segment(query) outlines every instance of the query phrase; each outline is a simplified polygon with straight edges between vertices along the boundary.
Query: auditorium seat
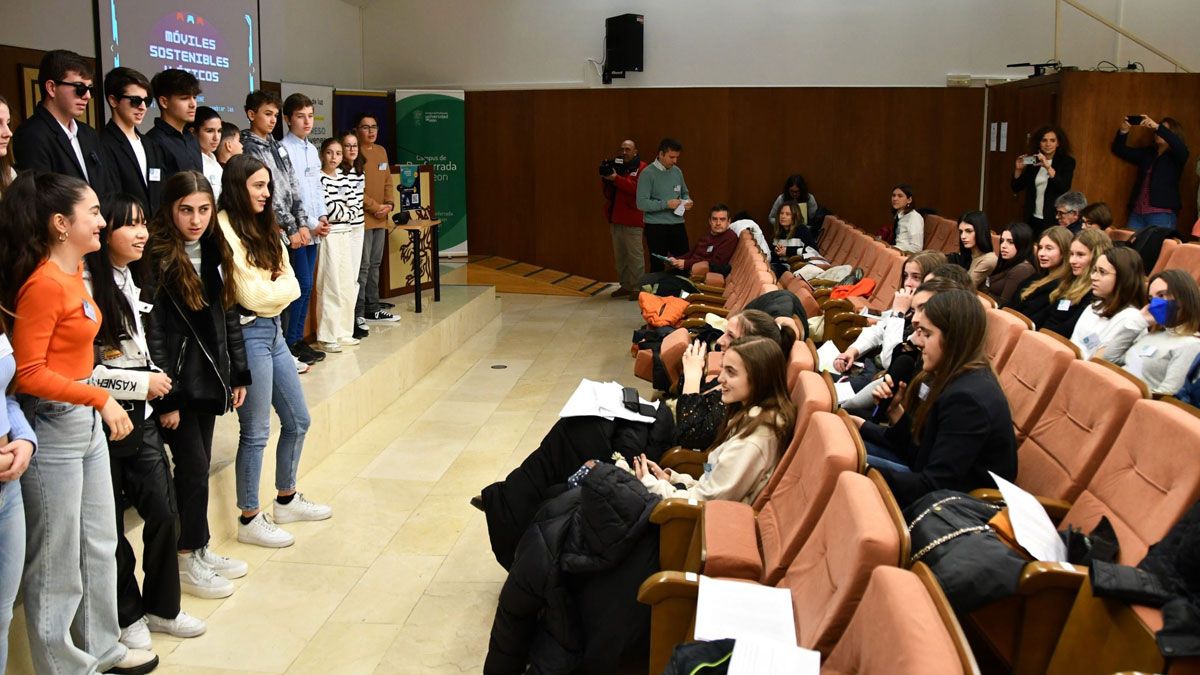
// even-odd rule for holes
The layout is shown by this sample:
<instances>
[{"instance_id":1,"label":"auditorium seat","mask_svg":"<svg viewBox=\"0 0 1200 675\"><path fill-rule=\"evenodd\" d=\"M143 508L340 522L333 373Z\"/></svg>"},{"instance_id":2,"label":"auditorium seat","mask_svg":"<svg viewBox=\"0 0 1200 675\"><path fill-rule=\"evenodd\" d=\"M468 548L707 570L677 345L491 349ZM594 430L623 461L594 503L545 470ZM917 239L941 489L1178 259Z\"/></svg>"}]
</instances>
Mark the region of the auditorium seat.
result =
<instances>
[{"instance_id":1,"label":"auditorium seat","mask_svg":"<svg viewBox=\"0 0 1200 675\"><path fill-rule=\"evenodd\" d=\"M1001 371L1022 334L1033 327L1032 322L1026 317L1011 309L987 309L986 313L987 319L987 329L985 345L985 352L996 371Z\"/></svg>"},{"instance_id":2,"label":"auditorium seat","mask_svg":"<svg viewBox=\"0 0 1200 675\"><path fill-rule=\"evenodd\" d=\"M992 250L999 258L1000 242L1000 235L994 232L990 234L992 246Z\"/></svg>"},{"instance_id":3,"label":"auditorium seat","mask_svg":"<svg viewBox=\"0 0 1200 675\"><path fill-rule=\"evenodd\" d=\"M985 309L997 309L998 307L996 300L986 293L982 291L977 291L977 295Z\"/></svg>"},{"instance_id":4,"label":"auditorium seat","mask_svg":"<svg viewBox=\"0 0 1200 675\"><path fill-rule=\"evenodd\" d=\"M787 384L790 391L794 388L800 373L806 371L816 371L819 360L815 346L811 339L799 340L794 342L789 356L787 368Z\"/></svg>"},{"instance_id":5,"label":"auditorium seat","mask_svg":"<svg viewBox=\"0 0 1200 675\"><path fill-rule=\"evenodd\" d=\"M730 501L713 501L702 505L699 565L684 571L698 571L709 575L757 580L772 585L781 578L788 564L808 538L827 503L840 474L846 471L861 472L865 467L865 449L857 431L843 410L836 415L828 412L813 412L806 429L795 434L778 469L778 479L771 482L770 490L757 513L751 505Z\"/></svg>"},{"instance_id":6,"label":"auditorium seat","mask_svg":"<svg viewBox=\"0 0 1200 675\"><path fill-rule=\"evenodd\" d=\"M1163 240L1159 256L1149 276L1153 276L1163 270L1173 266L1169 264L1174 251L1182 244L1177 240L1172 238L1168 238Z\"/></svg>"},{"instance_id":7,"label":"auditorium seat","mask_svg":"<svg viewBox=\"0 0 1200 675\"><path fill-rule=\"evenodd\" d=\"M884 483L853 472L843 472L838 477L829 502L806 545L799 551L776 586L789 589L792 597L797 645L828 654L843 632L865 591L873 570L881 566L896 566L906 554L907 530L890 493L882 494L878 486ZM689 580L685 572L671 571L658 573L646 579L639 590L638 600L651 606L650 673L661 673L673 647L690 638L694 621L698 580Z\"/></svg>"},{"instance_id":8,"label":"auditorium seat","mask_svg":"<svg viewBox=\"0 0 1200 675\"><path fill-rule=\"evenodd\" d=\"M690 342L690 335L688 329L680 328L672 332L662 341L659 353L661 361L671 383L670 389L674 389L679 380L682 370L682 357ZM653 349L642 349L636 352L634 370L636 376L648 382L653 382Z\"/></svg>"},{"instance_id":9,"label":"auditorium seat","mask_svg":"<svg viewBox=\"0 0 1200 675\"><path fill-rule=\"evenodd\" d=\"M1134 566L1144 557L1150 545L1157 542L1200 497L1200 418L1196 409L1175 402L1144 400L1135 402L1119 434L1098 469L1063 518L1058 528L1075 527L1086 533L1093 531L1103 516L1112 526L1119 544L1116 563ZM1019 582L1017 595L973 611L969 617L989 646L1019 675L1026 673L1044 673L1082 580L1087 576L1087 568L1054 563L1033 562L1026 565Z\"/></svg>"},{"instance_id":10,"label":"auditorium seat","mask_svg":"<svg viewBox=\"0 0 1200 675\"><path fill-rule=\"evenodd\" d=\"M844 632L821 667L821 675L972 675L980 672L960 625L931 570L919 561L911 571L883 566L874 569L865 592Z\"/></svg>"},{"instance_id":11,"label":"auditorium seat","mask_svg":"<svg viewBox=\"0 0 1200 675\"><path fill-rule=\"evenodd\" d=\"M1179 269L1186 272L1200 283L1200 244L1194 243L1189 243L1176 246L1171 255L1170 259L1162 269Z\"/></svg>"},{"instance_id":12,"label":"auditorium seat","mask_svg":"<svg viewBox=\"0 0 1200 675\"><path fill-rule=\"evenodd\" d=\"M1106 231L1112 241L1117 242L1126 242L1130 241L1135 233L1133 230L1109 227Z\"/></svg>"},{"instance_id":13,"label":"auditorium seat","mask_svg":"<svg viewBox=\"0 0 1200 675\"><path fill-rule=\"evenodd\" d=\"M1036 332L1025 329L1020 335L1015 347L999 373L1000 384L1008 400L1018 444L1023 441L1042 413L1070 364L1079 356L1078 348L1064 338L1046 330Z\"/></svg>"},{"instance_id":14,"label":"auditorium seat","mask_svg":"<svg viewBox=\"0 0 1200 675\"><path fill-rule=\"evenodd\" d=\"M1146 384L1110 362L1073 360L1069 365L1047 406L1018 450L1016 485L1042 498L1049 511L1055 500L1061 502L1051 515L1055 520L1061 518L1092 477L1120 432L1135 402L1150 397ZM976 496L999 499L998 490L978 490Z\"/></svg>"}]
</instances>

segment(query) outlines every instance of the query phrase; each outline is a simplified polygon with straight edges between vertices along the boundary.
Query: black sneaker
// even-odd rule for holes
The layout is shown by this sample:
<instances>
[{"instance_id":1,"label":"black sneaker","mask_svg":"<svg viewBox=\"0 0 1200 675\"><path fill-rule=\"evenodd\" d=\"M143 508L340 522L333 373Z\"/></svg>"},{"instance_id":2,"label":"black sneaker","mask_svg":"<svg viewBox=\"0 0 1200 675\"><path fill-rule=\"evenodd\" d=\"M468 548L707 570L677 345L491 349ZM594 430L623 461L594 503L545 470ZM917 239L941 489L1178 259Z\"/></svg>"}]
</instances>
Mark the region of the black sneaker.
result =
<instances>
[{"instance_id":1,"label":"black sneaker","mask_svg":"<svg viewBox=\"0 0 1200 675\"><path fill-rule=\"evenodd\" d=\"M326 358L326 354L323 351L315 349L309 344L301 342L302 349L306 350L306 353L314 359L314 362L318 362L322 361Z\"/></svg>"},{"instance_id":2,"label":"black sneaker","mask_svg":"<svg viewBox=\"0 0 1200 675\"><path fill-rule=\"evenodd\" d=\"M367 313L365 318L369 321L382 322L396 322L400 321L400 318L383 309L379 309L373 312Z\"/></svg>"},{"instance_id":3,"label":"black sneaker","mask_svg":"<svg viewBox=\"0 0 1200 675\"><path fill-rule=\"evenodd\" d=\"M352 336L356 339L361 340L366 338L370 336L370 331L365 329L355 326Z\"/></svg>"},{"instance_id":4,"label":"black sneaker","mask_svg":"<svg viewBox=\"0 0 1200 675\"><path fill-rule=\"evenodd\" d=\"M316 363L324 359L325 355L312 349L304 342L300 341L290 346L290 350L294 357L304 363L311 365Z\"/></svg>"}]
</instances>

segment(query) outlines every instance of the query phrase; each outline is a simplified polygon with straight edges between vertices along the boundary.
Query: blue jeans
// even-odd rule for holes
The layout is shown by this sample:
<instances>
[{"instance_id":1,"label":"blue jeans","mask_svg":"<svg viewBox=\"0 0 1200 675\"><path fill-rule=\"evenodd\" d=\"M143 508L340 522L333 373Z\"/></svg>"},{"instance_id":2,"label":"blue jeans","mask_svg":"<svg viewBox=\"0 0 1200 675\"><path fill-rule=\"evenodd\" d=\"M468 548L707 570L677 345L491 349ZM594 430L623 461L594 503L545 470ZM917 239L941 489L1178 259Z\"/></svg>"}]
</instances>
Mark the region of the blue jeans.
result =
<instances>
[{"instance_id":1,"label":"blue jeans","mask_svg":"<svg viewBox=\"0 0 1200 675\"><path fill-rule=\"evenodd\" d=\"M912 470L901 458L889 449L871 442L865 442L867 453L867 462L868 466L878 468L885 468L904 473L910 473Z\"/></svg>"},{"instance_id":2,"label":"blue jeans","mask_svg":"<svg viewBox=\"0 0 1200 675\"><path fill-rule=\"evenodd\" d=\"M68 675L103 672L125 656L126 648L118 642L116 544L115 508L108 449L98 414L90 407L44 400L37 403L32 422L40 444L21 480L26 519L27 543L23 589L28 633L35 672Z\"/></svg>"},{"instance_id":3,"label":"blue jeans","mask_svg":"<svg viewBox=\"0 0 1200 675\"><path fill-rule=\"evenodd\" d=\"M318 255L318 245L313 244L295 249L289 249L290 261L300 288L300 296L288 308L285 314L286 320L284 335L287 345L291 345L304 339L304 330L314 279L314 273Z\"/></svg>"},{"instance_id":4,"label":"blue jeans","mask_svg":"<svg viewBox=\"0 0 1200 675\"><path fill-rule=\"evenodd\" d=\"M20 480L0 483L0 673L6 672L6 666L8 650L8 635L12 617L12 610L21 581L25 555L25 519Z\"/></svg>"},{"instance_id":5,"label":"blue jeans","mask_svg":"<svg viewBox=\"0 0 1200 675\"><path fill-rule=\"evenodd\" d=\"M1172 230L1176 230L1177 214L1173 212L1166 213L1149 213L1143 214L1131 213L1127 222L1127 228L1136 231L1149 227L1160 227Z\"/></svg>"},{"instance_id":6,"label":"blue jeans","mask_svg":"<svg viewBox=\"0 0 1200 675\"><path fill-rule=\"evenodd\" d=\"M278 318L260 318L242 327L252 382L247 391L244 403L238 410L240 433L236 461L236 487L238 506L242 511L256 511L259 507L259 487L263 455L270 433L270 411L273 406L280 419L281 428L276 450L276 490L291 490L295 488L299 461L310 419L294 360L284 341Z\"/></svg>"}]
</instances>

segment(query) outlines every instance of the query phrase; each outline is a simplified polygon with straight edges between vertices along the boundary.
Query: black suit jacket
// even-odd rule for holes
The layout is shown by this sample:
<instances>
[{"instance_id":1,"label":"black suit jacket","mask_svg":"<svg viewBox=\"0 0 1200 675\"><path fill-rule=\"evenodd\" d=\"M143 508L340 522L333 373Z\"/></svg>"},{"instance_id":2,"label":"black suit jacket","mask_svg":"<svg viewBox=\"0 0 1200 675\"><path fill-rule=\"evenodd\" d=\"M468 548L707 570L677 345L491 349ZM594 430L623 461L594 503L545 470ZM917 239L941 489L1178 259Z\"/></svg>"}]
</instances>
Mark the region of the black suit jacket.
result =
<instances>
[{"instance_id":1,"label":"black suit jacket","mask_svg":"<svg viewBox=\"0 0 1200 675\"><path fill-rule=\"evenodd\" d=\"M1054 201L1063 194L1070 191L1076 163L1072 156L1056 154L1052 161L1052 165L1055 171L1055 176L1049 180L1044 192L1042 218L1053 224L1055 219ZM1024 215L1027 223L1033 218L1036 196L1035 179L1040 166L1034 165L1025 167L1020 177L1012 179L1011 188L1014 194L1025 190L1025 202Z\"/></svg>"},{"instance_id":2,"label":"black suit jacket","mask_svg":"<svg viewBox=\"0 0 1200 675\"><path fill-rule=\"evenodd\" d=\"M1017 468L1016 441L1008 401L991 368L980 368L962 374L948 384L934 402L924 424L919 444L913 442L911 431L912 418L908 411L894 427L885 429L871 422L865 422L861 428L863 439L889 447L913 470L905 473L885 467L880 470L901 506L906 507L920 497L935 490L944 489L968 492L974 489L996 487L989 470L1010 481L1015 479Z\"/></svg>"},{"instance_id":3,"label":"black suit jacket","mask_svg":"<svg viewBox=\"0 0 1200 675\"><path fill-rule=\"evenodd\" d=\"M146 219L151 218L158 208L162 184L168 176L162 150L158 145L135 130L142 139L142 143L146 156L148 175L143 175L132 146L122 130L111 119L99 135L103 156L111 175L114 191L131 195L139 199L146 210Z\"/></svg>"},{"instance_id":4,"label":"black suit jacket","mask_svg":"<svg viewBox=\"0 0 1200 675\"><path fill-rule=\"evenodd\" d=\"M33 115L18 126L11 142L18 171L35 170L63 174L86 180L92 187L103 202L113 193L113 187L106 162L103 158L98 135L90 126L77 122L77 136L86 166L86 177L67 134L59 123L43 105L38 105Z\"/></svg>"}]
</instances>

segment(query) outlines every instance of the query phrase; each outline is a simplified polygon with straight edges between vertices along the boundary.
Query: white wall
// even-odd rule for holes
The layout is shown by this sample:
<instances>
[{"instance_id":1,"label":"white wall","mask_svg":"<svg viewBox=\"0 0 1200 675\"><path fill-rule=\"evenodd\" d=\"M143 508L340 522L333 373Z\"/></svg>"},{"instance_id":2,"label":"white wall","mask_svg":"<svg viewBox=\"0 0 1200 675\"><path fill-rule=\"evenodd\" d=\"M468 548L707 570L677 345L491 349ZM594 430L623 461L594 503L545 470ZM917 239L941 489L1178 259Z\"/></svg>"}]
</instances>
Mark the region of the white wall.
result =
<instances>
[{"instance_id":1,"label":"white wall","mask_svg":"<svg viewBox=\"0 0 1200 675\"><path fill-rule=\"evenodd\" d=\"M645 0L505 0L370 0L363 11L365 86L504 88L601 86L586 58L601 58L605 17L630 11L645 15L645 72L616 82L616 86L944 85L948 73L965 73L981 76L1029 73L1005 68L1006 63L1052 59L1054 52L1054 1L1048 0ZM1200 25L1200 3L1196 0L1084 0L1090 6L1200 70L1200 45L1188 31ZM1162 62L1114 38L1112 32L1068 6L1062 8L1059 59L1089 69L1099 60L1137 57L1151 70L1162 69Z\"/></svg>"},{"instance_id":2,"label":"white wall","mask_svg":"<svg viewBox=\"0 0 1200 675\"><path fill-rule=\"evenodd\" d=\"M261 0L263 79L275 81L289 81L331 85L348 88L362 88L362 58L359 8L338 0ZM95 56L93 0L2 0L3 7L0 11L0 44L45 50L63 48L89 56Z\"/></svg>"}]
</instances>

